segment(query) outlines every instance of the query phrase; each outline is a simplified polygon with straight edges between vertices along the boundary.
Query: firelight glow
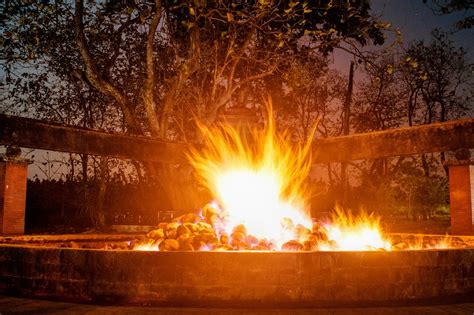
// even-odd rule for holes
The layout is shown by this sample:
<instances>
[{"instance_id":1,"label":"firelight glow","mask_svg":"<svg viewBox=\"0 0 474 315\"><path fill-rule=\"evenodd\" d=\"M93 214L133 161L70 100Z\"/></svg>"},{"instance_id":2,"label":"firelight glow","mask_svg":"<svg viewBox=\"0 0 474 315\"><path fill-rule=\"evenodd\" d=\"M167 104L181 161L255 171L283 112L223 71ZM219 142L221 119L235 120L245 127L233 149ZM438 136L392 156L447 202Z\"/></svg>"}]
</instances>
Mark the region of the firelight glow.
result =
<instances>
[{"instance_id":1,"label":"firelight glow","mask_svg":"<svg viewBox=\"0 0 474 315\"><path fill-rule=\"evenodd\" d=\"M190 160L203 184L214 194L226 213L226 223L224 227L225 232L230 233L235 225L244 224L247 229L248 233L256 237L274 241L279 245L286 240L293 239L293 232L286 229L282 226L282 218L290 218L294 225L300 224L311 228L311 219L304 207L308 194L308 190L304 181L310 169L310 142L302 145L295 145L290 141L288 132L276 134L273 119L269 119L266 128L262 130L247 130L247 134L242 130L223 124L213 127L199 126L205 141L205 147L198 150L192 150ZM268 116L271 117L271 109Z\"/></svg>"},{"instance_id":2,"label":"firelight glow","mask_svg":"<svg viewBox=\"0 0 474 315\"><path fill-rule=\"evenodd\" d=\"M350 214L337 207L330 224L325 227L327 231L328 239L334 242L321 245L319 250L345 250L358 251L380 249L391 250L391 243L383 237L378 219L363 213L356 217L354 217Z\"/></svg>"},{"instance_id":3,"label":"firelight glow","mask_svg":"<svg viewBox=\"0 0 474 315\"><path fill-rule=\"evenodd\" d=\"M312 221L305 205L310 197L310 190L305 181L311 166L311 139L302 144L292 142L288 132L277 132L274 126L271 109L270 108L266 128L260 130L238 129L224 123L211 127L199 125L204 141L204 148L192 149L189 159L202 183L207 187L216 198L219 205L225 215L223 226L217 227L217 234L221 231L230 234L235 226L243 224L250 235L273 242L279 249L283 243L292 240L303 242L311 237ZM348 216L345 221L343 215L341 212L334 222L325 227L328 240L318 244L320 250L361 250L390 249L390 244L384 240L377 221L367 217L356 219ZM301 234L301 230L309 232Z\"/></svg>"}]
</instances>

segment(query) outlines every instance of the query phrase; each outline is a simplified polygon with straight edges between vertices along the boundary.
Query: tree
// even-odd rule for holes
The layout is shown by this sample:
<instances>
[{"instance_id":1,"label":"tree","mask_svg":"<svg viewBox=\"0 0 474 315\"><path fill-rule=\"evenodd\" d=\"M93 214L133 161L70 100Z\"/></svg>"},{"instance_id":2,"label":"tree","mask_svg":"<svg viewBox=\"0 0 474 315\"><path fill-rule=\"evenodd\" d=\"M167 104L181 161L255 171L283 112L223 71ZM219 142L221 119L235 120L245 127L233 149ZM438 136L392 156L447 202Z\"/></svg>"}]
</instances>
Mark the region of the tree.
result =
<instances>
[{"instance_id":1,"label":"tree","mask_svg":"<svg viewBox=\"0 0 474 315\"><path fill-rule=\"evenodd\" d=\"M279 114L280 119L279 123L284 128L288 128L292 130L296 141L306 141L311 137L313 128L316 127L316 136L326 137L339 135L340 129L337 125L334 115L341 103L345 88L345 80L337 71L328 69L326 60L316 55L308 54L306 58L296 59L292 60L287 70L283 73L282 77L284 88L279 90L279 84L276 85L279 91L272 91L271 95L275 95L274 100L275 111ZM272 86L268 86L266 90L271 90ZM268 82L269 85L274 82Z\"/></svg>"},{"instance_id":2,"label":"tree","mask_svg":"<svg viewBox=\"0 0 474 315\"><path fill-rule=\"evenodd\" d=\"M123 118L128 133L148 133L161 138L167 138L172 108L189 86L207 86L209 91L199 93L207 107L201 117L214 117L216 109L228 103L236 92L248 83L276 73L285 60L285 55L298 50L302 39L314 48L326 53L342 40L351 38L364 45L368 40L383 43L382 28L368 13L370 7L365 0L335 5L332 1L302 2L285 1L274 3L270 1L218 2L133 1L96 3L77 0L74 6L69 2L36 2L10 1L6 4L2 24L4 66L8 85L15 71L25 72L26 65L36 67L33 71L47 73L47 81L51 76L67 82L78 81L107 98L108 103L116 107Z\"/></svg>"},{"instance_id":3,"label":"tree","mask_svg":"<svg viewBox=\"0 0 474 315\"><path fill-rule=\"evenodd\" d=\"M15 111L21 98L25 115L35 115L40 111L42 117L83 126L151 136L168 140L195 141L195 118L211 124L221 107L238 103L258 102L254 90L269 94L283 87L283 82L277 77L283 74L304 47L320 54L327 54L338 44L348 39L362 46L370 42L382 44L384 24L379 23L369 14L370 6L366 0L336 3L330 0L318 1L172 1L131 0L123 1L26 1L14 0L6 2L1 22L1 58L9 97L2 103L2 110ZM182 185L175 184L176 178L185 179L190 173L182 167L159 165L145 165L148 175L160 179L164 190L175 196L183 196ZM272 90L266 89L270 80L274 83ZM87 158L82 168L87 170ZM178 203L182 198L171 197Z\"/></svg>"},{"instance_id":4,"label":"tree","mask_svg":"<svg viewBox=\"0 0 474 315\"><path fill-rule=\"evenodd\" d=\"M444 15L459 11L464 11L466 16L462 19L457 22L456 26L459 30L472 28L474 21L474 15L472 15L472 11L474 8L474 2L471 0L430 0L428 5L428 0L423 0L423 3L427 4L436 14L440 14Z\"/></svg>"},{"instance_id":5,"label":"tree","mask_svg":"<svg viewBox=\"0 0 474 315\"><path fill-rule=\"evenodd\" d=\"M442 122L451 119L459 118L468 114L472 107L471 97L474 91L473 85L474 79L473 74L474 64L468 62L466 55L466 51L461 47L456 47L446 34L434 29L432 36L432 40L429 44L419 41L411 44L408 48L403 62L404 70L409 81L416 81L416 85L420 91L418 93L420 109L418 121L424 123L430 123L436 121Z\"/></svg>"},{"instance_id":6,"label":"tree","mask_svg":"<svg viewBox=\"0 0 474 315\"><path fill-rule=\"evenodd\" d=\"M419 41L411 44L408 48L402 62L403 81L409 90L410 96L408 100L408 120L411 126L412 122L423 123L442 122L472 114L473 105L472 98L474 94L474 78L473 74L474 64L468 62L465 50L461 47L456 47L446 34L434 29L432 33L432 40L429 44ZM425 155L422 156L425 173L429 173ZM441 164L445 161L444 151L440 156Z\"/></svg>"},{"instance_id":7,"label":"tree","mask_svg":"<svg viewBox=\"0 0 474 315\"><path fill-rule=\"evenodd\" d=\"M387 53L381 54L365 63L365 79L358 87L353 108L352 125L356 132L364 132L443 121L472 115L472 100L473 86L472 65L468 61L464 50L454 45L447 35L435 30L430 43L419 41L412 43L401 53ZM447 173L442 173L442 166L445 158L443 153L408 157L389 158L353 163L359 187L354 187L361 202L371 207L376 206L389 208L396 204L400 209L405 209L415 218L421 215L426 218L431 216L436 207L447 203L446 195Z\"/></svg>"}]
</instances>

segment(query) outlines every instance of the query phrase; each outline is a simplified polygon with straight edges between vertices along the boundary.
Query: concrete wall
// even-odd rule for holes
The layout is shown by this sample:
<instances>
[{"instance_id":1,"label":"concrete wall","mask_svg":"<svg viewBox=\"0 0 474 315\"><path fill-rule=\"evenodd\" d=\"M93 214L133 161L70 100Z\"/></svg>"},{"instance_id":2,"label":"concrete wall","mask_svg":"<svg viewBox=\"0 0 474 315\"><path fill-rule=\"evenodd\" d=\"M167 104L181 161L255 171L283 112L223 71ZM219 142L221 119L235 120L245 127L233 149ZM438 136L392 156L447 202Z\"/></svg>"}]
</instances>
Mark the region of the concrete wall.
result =
<instances>
[{"instance_id":1,"label":"concrete wall","mask_svg":"<svg viewBox=\"0 0 474 315\"><path fill-rule=\"evenodd\" d=\"M392 252L163 252L117 251L29 247L14 245L0 245L0 294L59 298L63 300L86 301L98 301L114 303L148 303L160 305L225 306L331 306L389 304L428 300L440 302L454 296L465 296L474 294L474 249Z\"/></svg>"}]
</instances>

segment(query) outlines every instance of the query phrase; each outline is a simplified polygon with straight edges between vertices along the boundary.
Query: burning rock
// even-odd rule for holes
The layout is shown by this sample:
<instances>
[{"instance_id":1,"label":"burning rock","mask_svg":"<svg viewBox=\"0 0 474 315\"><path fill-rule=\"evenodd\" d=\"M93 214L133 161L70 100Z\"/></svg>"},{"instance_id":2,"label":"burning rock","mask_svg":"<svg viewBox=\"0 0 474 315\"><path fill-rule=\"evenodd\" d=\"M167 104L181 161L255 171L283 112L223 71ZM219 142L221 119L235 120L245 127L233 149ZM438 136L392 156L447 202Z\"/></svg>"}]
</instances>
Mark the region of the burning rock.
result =
<instances>
[{"instance_id":1,"label":"burning rock","mask_svg":"<svg viewBox=\"0 0 474 315\"><path fill-rule=\"evenodd\" d=\"M318 245L317 241L315 241L310 239L303 241L303 247L305 251L316 251L318 249Z\"/></svg>"},{"instance_id":2,"label":"burning rock","mask_svg":"<svg viewBox=\"0 0 474 315\"><path fill-rule=\"evenodd\" d=\"M180 249L180 245L178 241L174 239L166 239L160 243L159 246L159 250L162 251L176 251Z\"/></svg>"},{"instance_id":3,"label":"burning rock","mask_svg":"<svg viewBox=\"0 0 474 315\"><path fill-rule=\"evenodd\" d=\"M177 237L179 238L180 236L187 235L188 237L192 234L190 230L187 226L183 225L179 225L177 229Z\"/></svg>"},{"instance_id":4,"label":"burning rock","mask_svg":"<svg viewBox=\"0 0 474 315\"><path fill-rule=\"evenodd\" d=\"M229 244L229 238L227 234L223 233L222 233L220 237L220 243L224 245L225 245Z\"/></svg>"},{"instance_id":5,"label":"burning rock","mask_svg":"<svg viewBox=\"0 0 474 315\"><path fill-rule=\"evenodd\" d=\"M242 224L240 224L238 225L233 228L233 233L240 233L244 236L245 236L247 235L247 231L246 227Z\"/></svg>"},{"instance_id":6,"label":"burning rock","mask_svg":"<svg viewBox=\"0 0 474 315\"><path fill-rule=\"evenodd\" d=\"M146 237L149 238L156 240L163 239L165 236L163 229L156 229L151 231L146 234Z\"/></svg>"},{"instance_id":7,"label":"burning rock","mask_svg":"<svg viewBox=\"0 0 474 315\"><path fill-rule=\"evenodd\" d=\"M158 228L147 233L145 238L131 243L130 247L134 249L172 251L181 250L185 251L192 250L265 250L269 251L276 250L292 251L339 250L343 249L362 250L390 250L375 228L367 228L364 222L355 221L351 218L344 221L340 217L331 225L325 226L315 223L311 229L301 224L294 224L292 219L284 217L281 222L282 230L290 240L280 243L273 239L260 238L248 233L247 227L243 224L237 224L231 228L232 233L229 235L226 229L226 218L219 216L223 214L214 206L209 206L204 208L201 215L190 214L181 216L169 223L159 223ZM351 242L354 238L359 246L354 248ZM393 249L404 248L404 245L398 245ZM425 243L431 243L427 237ZM363 227L357 227L358 223Z\"/></svg>"},{"instance_id":8,"label":"burning rock","mask_svg":"<svg viewBox=\"0 0 474 315\"><path fill-rule=\"evenodd\" d=\"M304 245L299 242L295 240L290 240L282 245L282 250L285 251L301 251L304 249Z\"/></svg>"}]
</instances>

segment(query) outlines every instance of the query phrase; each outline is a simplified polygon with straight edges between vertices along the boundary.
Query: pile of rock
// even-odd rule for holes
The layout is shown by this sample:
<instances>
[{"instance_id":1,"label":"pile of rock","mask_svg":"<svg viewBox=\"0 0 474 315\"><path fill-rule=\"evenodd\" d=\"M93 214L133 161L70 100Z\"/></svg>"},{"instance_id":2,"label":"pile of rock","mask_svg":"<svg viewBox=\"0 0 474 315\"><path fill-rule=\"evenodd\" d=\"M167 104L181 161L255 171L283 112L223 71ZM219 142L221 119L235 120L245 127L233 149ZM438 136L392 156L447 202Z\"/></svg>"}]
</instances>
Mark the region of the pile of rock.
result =
<instances>
[{"instance_id":1,"label":"pile of rock","mask_svg":"<svg viewBox=\"0 0 474 315\"><path fill-rule=\"evenodd\" d=\"M238 225L233 228L230 234L223 229L225 217L225 215L213 206L208 205L203 209L201 214L198 215L190 213L176 218L170 223L160 223L157 229L151 231L143 238L137 239L131 242L130 249L142 249L166 251L219 250L259 250L270 251L274 250L297 251L307 250L305 251L317 250L319 242L328 242L324 229L316 223L311 230L301 225L294 225L291 219L285 218L282 222L282 227L294 235L295 238L283 244L280 248L274 243L266 239L260 239L248 233L244 225Z\"/></svg>"}]
</instances>

